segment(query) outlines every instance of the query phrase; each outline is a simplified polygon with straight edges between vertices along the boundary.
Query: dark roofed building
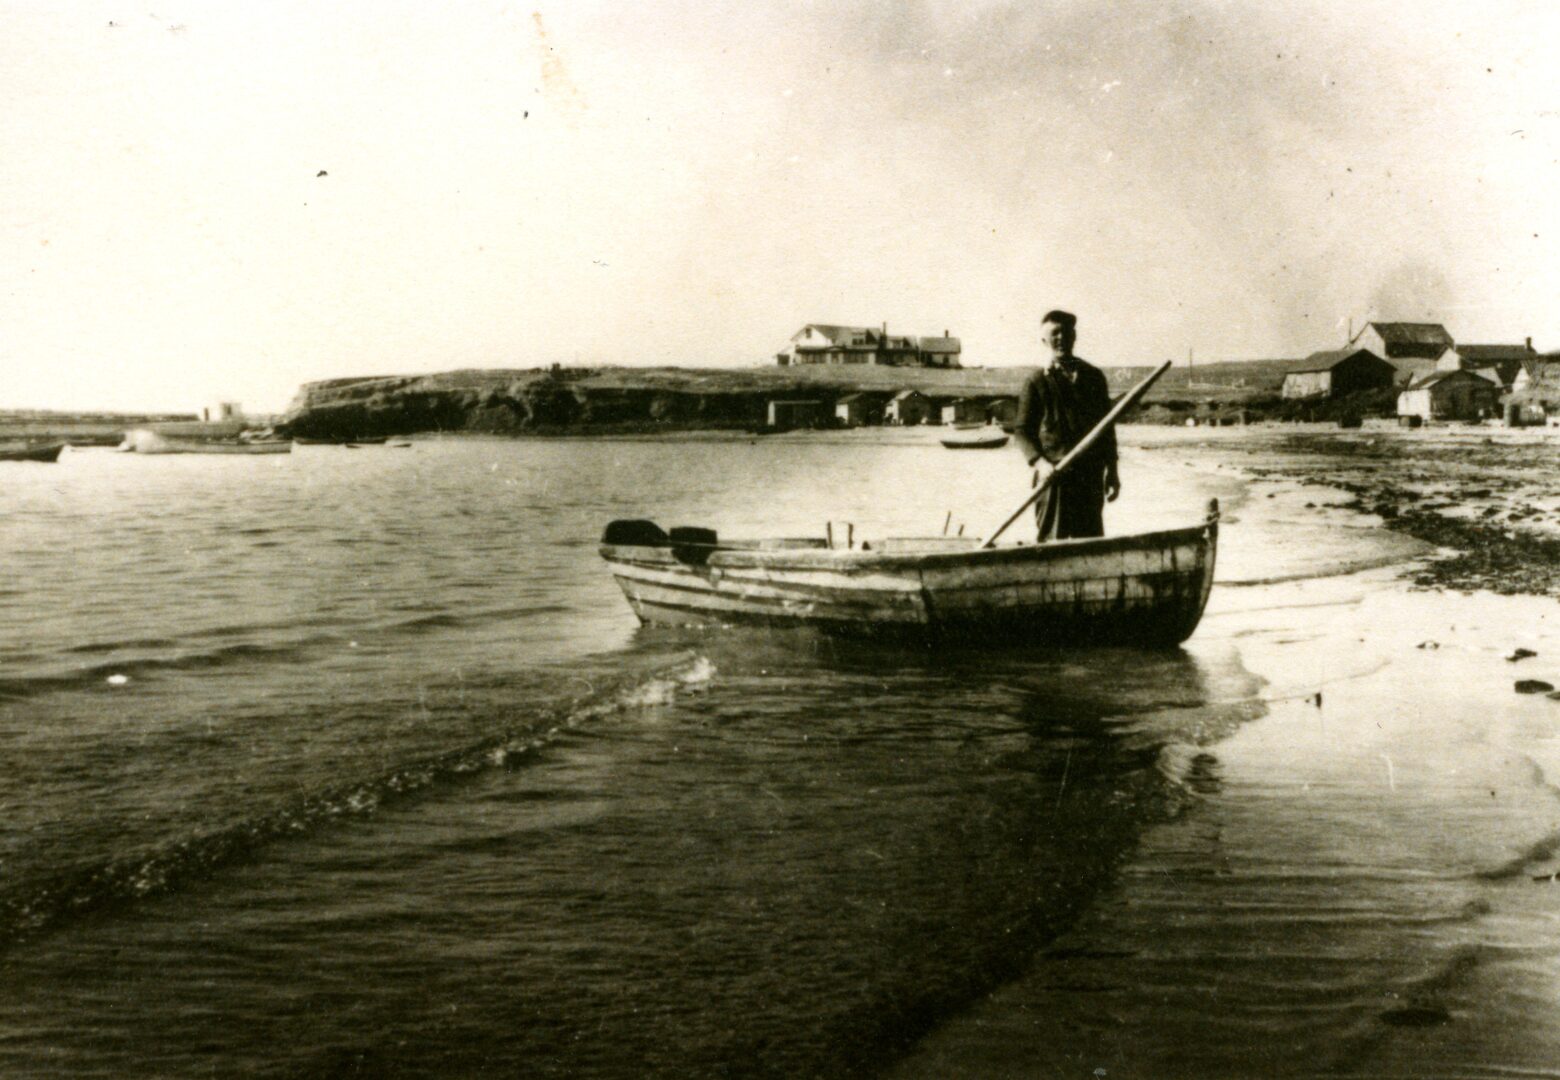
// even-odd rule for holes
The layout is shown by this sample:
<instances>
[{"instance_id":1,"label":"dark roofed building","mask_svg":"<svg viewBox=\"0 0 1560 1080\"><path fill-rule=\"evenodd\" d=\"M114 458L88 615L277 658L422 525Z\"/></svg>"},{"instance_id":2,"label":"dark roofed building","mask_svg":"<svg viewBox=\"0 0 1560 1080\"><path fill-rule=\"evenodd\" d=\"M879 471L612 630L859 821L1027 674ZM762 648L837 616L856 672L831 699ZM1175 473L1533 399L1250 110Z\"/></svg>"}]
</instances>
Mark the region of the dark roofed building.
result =
<instances>
[{"instance_id":1,"label":"dark roofed building","mask_svg":"<svg viewBox=\"0 0 1560 1080\"><path fill-rule=\"evenodd\" d=\"M891 336L884 334L881 339L882 343L876 360L877 363L891 366L918 366L921 362L916 339L906 336Z\"/></svg>"},{"instance_id":2,"label":"dark roofed building","mask_svg":"<svg viewBox=\"0 0 1560 1080\"><path fill-rule=\"evenodd\" d=\"M947 336L946 330L942 337L922 337L918 339L918 345L926 366L952 368L961 367L961 343L959 338Z\"/></svg>"},{"instance_id":3,"label":"dark roofed building","mask_svg":"<svg viewBox=\"0 0 1560 1080\"><path fill-rule=\"evenodd\" d=\"M882 423L885 405L890 395L886 393L854 392L837 399L835 405L835 416L838 421L852 427L867 424Z\"/></svg>"},{"instance_id":4,"label":"dark roofed building","mask_svg":"<svg viewBox=\"0 0 1560 1080\"><path fill-rule=\"evenodd\" d=\"M1536 358L1530 341L1524 345L1476 344L1456 345L1441 356L1436 365L1436 371L1466 370L1475 372L1504 388L1510 388L1526 361Z\"/></svg>"},{"instance_id":5,"label":"dark roofed building","mask_svg":"<svg viewBox=\"0 0 1560 1080\"><path fill-rule=\"evenodd\" d=\"M824 404L816 400L769 400L767 407L767 423L770 428L782 430L799 427L808 427L817 426L824 416Z\"/></svg>"},{"instance_id":6,"label":"dark roofed building","mask_svg":"<svg viewBox=\"0 0 1560 1080\"><path fill-rule=\"evenodd\" d=\"M1351 346L1369 349L1378 356L1390 361L1406 359L1419 359L1436 360L1448 349L1453 347L1455 341L1442 325L1432 323L1370 322L1349 342Z\"/></svg>"},{"instance_id":7,"label":"dark roofed building","mask_svg":"<svg viewBox=\"0 0 1560 1080\"><path fill-rule=\"evenodd\" d=\"M944 424L984 424L987 420L987 411L985 403L975 398L960 398L941 403L940 418Z\"/></svg>"},{"instance_id":8,"label":"dark roofed building","mask_svg":"<svg viewBox=\"0 0 1560 1080\"><path fill-rule=\"evenodd\" d=\"M1395 386L1397 375L1395 367L1365 348L1350 348L1313 353L1305 359L1303 368L1288 372L1284 378L1281 391L1283 397L1291 399L1338 397L1366 390Z\"/></svg>"},{"instance_id":9,"label":"dark roofed building","mask_svg":"<svg viewBox=\"0 0 1560 1080\"><path fill-rule=\"evenodd\" d=\"M808 324L791 337L788 349L776 355L781 366L819 364L873 364L889 366L960 367L961 344L958 338L948 337L946 330L942 337L919 337L888 334L886 324L879 328L820 324Z\"/></svg>"},{"instance_id":10,"label":"dark roofed building","mask_svg":"<svg viewBox=\"0 0 1560 1080\"><path fill-rule=\"evenodd\" d=\"M875 328L843 326L827 324L808 324L791 337L791 349L784 356L789 356L791 364L837 364L872 363L881 345L883 335Z\"/></svg>"},{"instance_id":11,"label":"dark roofed building","mask_svg":"<svg viewBox=\"0 0 1560 1080\"><path fill-rule=\"evenodd\" d=\"M1017 414L1017 398L1013 396L988 396L983 399L985 405L988 422L1006 425L1015 423Z\"/></svg>"},{"instance_id":12,"label":"dark roofed building","mask_svg":"<svg viewBox=\"0 0 1560 1080\"><path fill-rule=\"evenodd\" d=\"M1469 370L1439 370L1417 380L1398 395L1397 410L1400 416L1417 415L1424 420L1471 421L1498 415L1501 388L1485 376Z\"/></svg>"},{"instance_id":13,"label":"dark roofed building","mask_svg":"<svg viewBox=\"0 0 1560 1080\"><path fill-rule=\"evenodd\" d=\"M914 389L904 389L895 394L885 407L884 418L886 422L905 425L917 425L924 424L932 414L933 402L925 395Z\"/></svg>"},{"instance_id":14,"label":"dark roofed building","mask_svg":"<svg viewBox=\"0 0 1560 1080\"><path fill-rule=\"evenodd\" d=\"M1513 383L1509 405L1514 406L1519 421L1525 423L1543 423L1560 417L1560 354L1552 353L1527 360Z\"/></svg>"}]
</instances>

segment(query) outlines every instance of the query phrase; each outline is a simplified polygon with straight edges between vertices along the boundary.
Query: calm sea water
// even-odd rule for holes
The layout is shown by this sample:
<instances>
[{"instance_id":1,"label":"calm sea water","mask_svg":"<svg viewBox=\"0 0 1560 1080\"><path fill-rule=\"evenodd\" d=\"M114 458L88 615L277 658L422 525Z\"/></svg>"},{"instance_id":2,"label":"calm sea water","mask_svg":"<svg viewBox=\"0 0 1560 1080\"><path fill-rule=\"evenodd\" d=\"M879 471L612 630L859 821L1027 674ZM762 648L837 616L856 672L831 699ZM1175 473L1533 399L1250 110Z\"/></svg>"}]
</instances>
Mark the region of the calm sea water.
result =
<instances>
[{"instance_id":1,"label":"calm sea water","mask_svg":"<svg viewBox=\"0 0 1560 1080\"><path fill-rule=\"evenodd\" d=\"M1197 636L1179 651L990 649L944 654L842 645L797 634L640 630L594 550L605 520L638 515L740 535L819 535L830 519L868 536L987 530L1025 493L1016 453L947 453L924 432L857 438L418 442L412 449L305 447L284 458L159 457L69 451L58 466L0 466L0 1076L926 1076L1553 1075L1560 1049L1560 885L1535 881L1558 868L1557 703L1511 693L1510 643L1560 659L1549 608L1532 601L1407 593L1393 567L1421 553L1306 488L1247 484L1233 469L1262 448L1187 445L1172 433L1130 434L1111 531L1195 522L1212 495L1228 510L1215 601Z\"/></svg>"}]
</instances>

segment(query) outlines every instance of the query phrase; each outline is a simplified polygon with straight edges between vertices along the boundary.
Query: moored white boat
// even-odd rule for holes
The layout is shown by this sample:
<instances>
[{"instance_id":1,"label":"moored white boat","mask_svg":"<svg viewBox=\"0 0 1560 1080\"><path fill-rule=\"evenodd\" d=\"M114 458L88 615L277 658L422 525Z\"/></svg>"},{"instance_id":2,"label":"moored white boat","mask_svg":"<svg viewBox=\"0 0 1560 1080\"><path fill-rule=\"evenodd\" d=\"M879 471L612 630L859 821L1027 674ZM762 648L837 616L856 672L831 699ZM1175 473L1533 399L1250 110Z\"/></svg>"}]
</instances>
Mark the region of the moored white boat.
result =
<instances>
[{"instance_id":1,"label":"moored white boat","mask_svg":"<svg viewBox=\"0 0 1560 1080\"><path fill-rule=\"evenodd\" d=\"M291 453L292 448L291 440L250 441L182 439L143 429L130 431L119 449L144 455L197 454L256 455Z\"/></svg>"},{"instance_id":2,"label":"moored white boat","mask_svg":"<svg viewBox=\"0 0 1560 1080\"><path fill-rule=\"evenodd\" d=\"M1219 513L1215 502L1201 525L1125 536L986 548L974 538L893 539L841 549L813 539L718 542L706 530L675 530L669 535L645 521L612 522L599 549L641 622L692 625L752 623L813 628L849 636L906 635L945 641L1020 640L1171 645L1189 638L1199 622L1212 585Z\"/></svg>"}]
</instances>

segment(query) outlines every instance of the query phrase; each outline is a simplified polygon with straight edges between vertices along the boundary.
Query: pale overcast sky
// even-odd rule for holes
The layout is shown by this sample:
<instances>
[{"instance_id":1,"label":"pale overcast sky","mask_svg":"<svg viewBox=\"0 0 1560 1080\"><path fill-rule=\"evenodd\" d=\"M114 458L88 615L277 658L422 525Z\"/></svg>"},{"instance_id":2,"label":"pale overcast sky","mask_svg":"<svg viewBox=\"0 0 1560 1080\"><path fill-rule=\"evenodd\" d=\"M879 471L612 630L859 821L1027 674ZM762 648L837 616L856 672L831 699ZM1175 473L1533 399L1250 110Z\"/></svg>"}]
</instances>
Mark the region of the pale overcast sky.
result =
<instances>
[{"instance_id":1,"label":"pale overcast sky","mask_svg":"<svg viewBox=\"0 0 1560 1080\"><path fill-rule=\"evenodd\" d=\"M366 374L579 363L741 365L765 362L806 321L888 325L892 333L960 335L971 365L1030 363L1038 314L1059 305L1080 314L1079 353L1104 364L1298 354L1342 344L1349 319L1437 320L1462 341L1521 341L1560 349L1560 19L1552 2L1121 0L1069 3L705 0L546 4L246 0L228 3L0 1L0 407L192 410L221 397L279 411L304 380Z\"/></svg>"}]
</instances>

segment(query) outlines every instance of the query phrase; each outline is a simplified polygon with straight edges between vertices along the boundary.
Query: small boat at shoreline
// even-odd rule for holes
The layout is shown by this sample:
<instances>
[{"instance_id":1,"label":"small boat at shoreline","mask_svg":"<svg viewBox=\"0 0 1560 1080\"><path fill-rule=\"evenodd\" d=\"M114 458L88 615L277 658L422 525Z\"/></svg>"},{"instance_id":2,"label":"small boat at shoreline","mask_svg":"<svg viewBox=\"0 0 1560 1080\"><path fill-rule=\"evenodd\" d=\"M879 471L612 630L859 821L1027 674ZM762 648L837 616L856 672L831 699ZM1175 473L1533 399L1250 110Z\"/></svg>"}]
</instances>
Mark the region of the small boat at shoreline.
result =
<instances>
[{"instance_id":1,"label":"small boat at shoreline","mask_svg":"<svg viewBox=\"0 0 1560 1080\"><path fill-rule=\"evenodd\" d=\"M292 445L290 441L257 441L232 443L224 442L196 443L178 446L170 450L153 452L166 453L218 454L237 455L266 455L291 453Z\"/></svg>"},{"instance_id":2,"label":"small boat at shoreline","mask_svg":"<svg viewBox=\"0 0 1560 1080\"><path fill-rule=\"evenodd\" d=\"M1009 443L1009 435L1000 432L947 437L940 440L942 446L949 449L968 450L1001 449Z\"/></svg>"},{"instance_id":3,"label":"small boat at shoreline","mask_svg":"<svg viewBox=\"0 0 1560 1080\"><path fill-rule=\"evenodd\" d=\"M292 441L299 445L312 446L344 446L353 448L370 445L381 445L387 442L388 436L371 436L365 437L331 438L295 437Z\"/></svg>"},{"instance_id":4,"label":"small boat at shoreline","mask_svg":"<svg viewBox=\"0 0 1560 1080\"><path fill-rule=\"evenodd\" d=\"M181 439L139 429L129 433L120 450L145 455L190 454L265 455L291 453L293 443L289 440L211 440Z\"/></svg>"},{"instance_id":5,"label":"small boat at shoreline","mask_svg":"<svg viewBox=\"0 0 1560 1080\"><path fill-rule=\"evenodd\" d=\"M599 550L641 623L683 625L757 625L801 627L852 637L901 636L933 641L1033 641L1171 646L1186 640L1198 625L1212 586L1219 514L1215 501L1201 524L1185 528L1114 537L995 547L964 537L891 539L840 548L815 538L720 542L710 529L673 529L669 534L647 520L614 521L607 526Z\"/></svg>"},{"instance_id":6,"label":"small boat at shoreline","mask_svg":"<svg viewBox=\"0 0 1560 1080\"><path fill-rule=\"evenodd\" d=\"M0 446L0 461L24 461L52 463L57 461L66 444L62 442L55 443L17 446Z\"/></svg>"}]
</instances>

